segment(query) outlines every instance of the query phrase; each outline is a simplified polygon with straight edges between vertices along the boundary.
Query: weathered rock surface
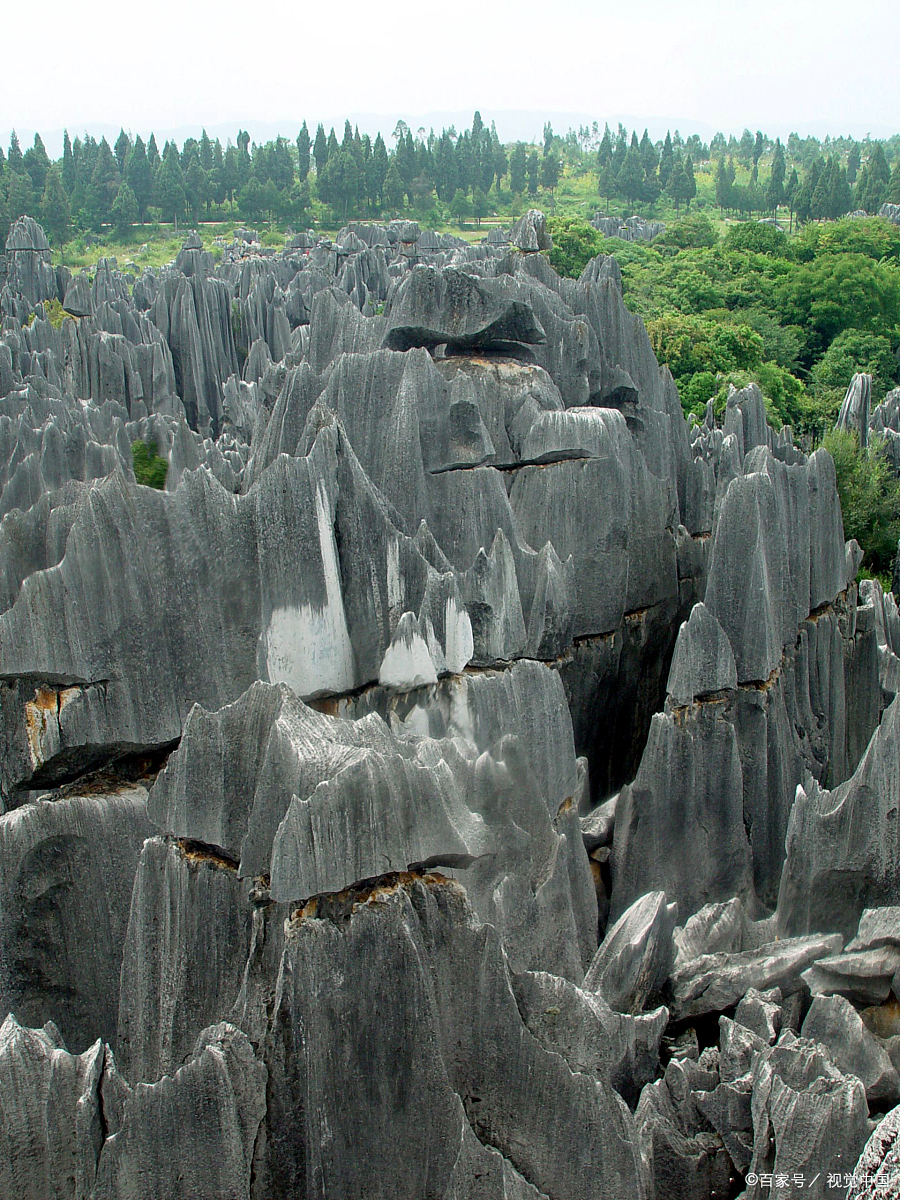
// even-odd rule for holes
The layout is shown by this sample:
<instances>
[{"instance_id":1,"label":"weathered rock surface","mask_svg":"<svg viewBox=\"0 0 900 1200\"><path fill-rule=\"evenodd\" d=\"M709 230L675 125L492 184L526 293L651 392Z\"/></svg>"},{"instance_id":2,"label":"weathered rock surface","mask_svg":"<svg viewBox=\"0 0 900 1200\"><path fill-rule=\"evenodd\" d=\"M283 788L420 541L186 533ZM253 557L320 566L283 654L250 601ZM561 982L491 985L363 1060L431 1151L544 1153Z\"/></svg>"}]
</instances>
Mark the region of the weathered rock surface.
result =
<instances>
[{"instance_id":1,"label":"weathered rock surface","mask_svg":"<svg viewBox=\"0 0 900 1200\"><path fill-rule=\"evenodd\" d=\"M894 1200L900 1193L900 1146L897 1141L900 1136L900 1106L893 1109L880 1121L867 1142L852 1172L854 1179L847 1193L847 1200Z\"/></svg>"},{"instance_id":2,"label":"weathered rock surface","mask_svg":"<svg viewBox=\"0 0 900 1200\"><path fill-rule=\"evenodd\" d=\"M844 539L832 461L769 426L758 386L730 391L721 428L713 407L689 428L670 372L660 369L642 321L626 310L616 258L599 254L575 280L555 274L543 215L531 211L511 231L474 246L408 222L350 225L330 241L303 232L276 253L242 230L217 266L192 234L171 266L133 278L104 258L92 279L53 268L42 230L27 217L13 227L0 311L0 1009L0 1186L1 1194L115 1200L175 1195L256 1200L512 1200L736 1196L749 1172L851 1172L876 1114L898 1096L900 961L897 884L899 614L875 581L856 587L860 548ZM862 384L844 420L900 460L900 391L868 415ZM153 444L168 466L162 491L135 482L132 443ZM631 219L618 236L653 236Z\"/></svg>"}]
</instances>

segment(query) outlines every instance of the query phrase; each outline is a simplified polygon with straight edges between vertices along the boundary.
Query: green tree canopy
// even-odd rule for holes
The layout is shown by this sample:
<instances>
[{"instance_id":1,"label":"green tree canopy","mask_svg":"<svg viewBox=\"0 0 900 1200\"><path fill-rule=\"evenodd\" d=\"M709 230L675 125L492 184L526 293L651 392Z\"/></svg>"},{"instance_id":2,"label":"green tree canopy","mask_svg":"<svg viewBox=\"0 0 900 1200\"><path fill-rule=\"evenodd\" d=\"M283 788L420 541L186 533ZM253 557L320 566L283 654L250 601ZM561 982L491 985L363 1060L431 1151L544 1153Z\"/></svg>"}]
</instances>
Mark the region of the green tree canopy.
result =
<instances>
[{"instance_id":1,"label":"green tree canopy","mask_svg":"<svg viewBox=\"0 0 900 1200\"><path fill-rule=\"evenodd\" d=\"M70 209L59 169L54 165L48 171L41 204L41 221L53 245L60 247L64 245L68 239L70 226Z\"/></svg>"}]
</instances>

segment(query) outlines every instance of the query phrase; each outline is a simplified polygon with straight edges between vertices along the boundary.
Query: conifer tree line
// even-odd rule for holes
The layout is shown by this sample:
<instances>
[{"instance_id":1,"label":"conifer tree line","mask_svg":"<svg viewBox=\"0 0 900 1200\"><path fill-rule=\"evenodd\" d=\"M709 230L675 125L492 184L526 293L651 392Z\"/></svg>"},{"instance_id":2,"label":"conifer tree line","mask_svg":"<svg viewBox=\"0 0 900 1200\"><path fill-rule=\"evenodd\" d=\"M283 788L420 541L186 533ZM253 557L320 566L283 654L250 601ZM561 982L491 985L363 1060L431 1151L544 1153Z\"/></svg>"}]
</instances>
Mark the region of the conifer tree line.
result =
<instances>
[{"instance_id":1,"label":"conifer tree line","mask_svg":"<svg viewBox=\"0 0 900 1200\"><path fill-rule=\"evenodd\" d=\"M124 236L135 224L233 218L303 226L319 205L334 222L431 211L438 203L457 220L480 219L513 197L534 198L542 191L553 194L563 175L594 176L599 207L614 200L652 215L660 203L688 210L697 194L696 168L715 171L715 201L722 212L735 215L776 214L784 208L790 221L838 217L858 208L873 214L885 200L900 204L900 135L885 141L788 137L786 144L746 129L740 138L717 133L707 146L697 134L683 139L677 130L657 142L619 125L615 133L595 122L559 137L546 123L541 144L502 144L493 123L488 129L477 111L469 130L413 131L400 120L387 141L380 133L373 139L345 122L342 137L318 124L314 134L304 120L294 142L282 136L258 146L243 129L225 146L203 133L179 146L167 140L161 150L153 134L145 141L122 130L111 147L107 139L65 134L62 157L52 162L38 133L24 153L14 132L6 154L0 147L0 232L22 213L40 218L54 244L62 245L74 234L110 226Z\"/></svg>"}]
</instances>

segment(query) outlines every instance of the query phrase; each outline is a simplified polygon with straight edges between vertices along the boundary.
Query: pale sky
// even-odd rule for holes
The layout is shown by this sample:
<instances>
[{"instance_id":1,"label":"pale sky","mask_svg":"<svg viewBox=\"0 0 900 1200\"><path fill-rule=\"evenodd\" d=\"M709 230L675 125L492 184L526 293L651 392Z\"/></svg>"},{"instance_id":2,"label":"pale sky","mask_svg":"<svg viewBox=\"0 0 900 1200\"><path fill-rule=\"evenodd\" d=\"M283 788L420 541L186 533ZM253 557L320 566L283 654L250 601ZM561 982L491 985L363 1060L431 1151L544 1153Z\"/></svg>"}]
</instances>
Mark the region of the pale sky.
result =
<instances>
[{"instance_id":1,"label":"pale sky","mask_svg":"<svg viewBox=\"0 0 900 1200\"><path fill-rule=\"evenodd\" d=\"M510 112L583 114L585 118L649 125L655 137L670 124L686 134L761 128L772 136L801 132L882 136L900 129L900 7L895 0L870 0L855 6L844 0L784 0L766 5L707 0L645 0L635 4L563 0L500 6L466 0L430 5L403 0L384 6L350 0L338 5L277 0L255 5L162 0L140 5L119 0L45 0L38 9L8 4L3 23L4 62L0 75L0 140L6 145L10 128L17 128L24 146L36 128L49 138L65 126L73 133L120 125L134 132L273 122L292 137L303 120L337 122L346 114L384 114L384 128L397 118L480 110L487 123L494 117L503 140L523 136Z\"/></svg>"}]
</instances>

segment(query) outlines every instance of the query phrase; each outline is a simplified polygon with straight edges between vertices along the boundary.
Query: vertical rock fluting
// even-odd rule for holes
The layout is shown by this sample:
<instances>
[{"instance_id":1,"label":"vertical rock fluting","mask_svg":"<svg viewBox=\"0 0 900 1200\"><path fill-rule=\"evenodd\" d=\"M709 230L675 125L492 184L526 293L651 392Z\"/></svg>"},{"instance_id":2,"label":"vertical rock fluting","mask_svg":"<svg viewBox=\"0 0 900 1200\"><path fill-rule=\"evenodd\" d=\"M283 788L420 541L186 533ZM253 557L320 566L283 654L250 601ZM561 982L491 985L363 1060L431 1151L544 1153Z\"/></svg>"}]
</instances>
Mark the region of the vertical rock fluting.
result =
<instances>
[{"instance_id":1,"label":"vertical rock fluting","mask_svg":"<svg viewBox=\"0 0 900 1200\"><path fill-rule=\"evenodd\" d=\"M16 223L0 329L0 997L0 1191L101 1200L143 1197L501 1200L737 1195L747 1171L851 1170L868 1136L867 1108L894 1102L899 1058L891 991L900 975L896 869L898 614L876 583L857 590L858 546L845 546L831 460L770 429L757 387L729 395L724 421L687 428L671 375L659 369L642 322L625 308L616 260L600 256L575 280L558 278L543 255L549 233L536 212L477 248L407 223L347 227L332 244L300 234L278 255L245 230L217 267L194 235L171 266L130 283L108 259L93 279L55 272L39 225ZM137 484L130 448L151 441L168 466L163 490ZM873 413L871 435L891 439L891 404ZM861 1161L890 1154L890 1118ZM57 330L42 305L55 298L72 314Z\"/></svg>"}]
</instances>

